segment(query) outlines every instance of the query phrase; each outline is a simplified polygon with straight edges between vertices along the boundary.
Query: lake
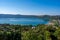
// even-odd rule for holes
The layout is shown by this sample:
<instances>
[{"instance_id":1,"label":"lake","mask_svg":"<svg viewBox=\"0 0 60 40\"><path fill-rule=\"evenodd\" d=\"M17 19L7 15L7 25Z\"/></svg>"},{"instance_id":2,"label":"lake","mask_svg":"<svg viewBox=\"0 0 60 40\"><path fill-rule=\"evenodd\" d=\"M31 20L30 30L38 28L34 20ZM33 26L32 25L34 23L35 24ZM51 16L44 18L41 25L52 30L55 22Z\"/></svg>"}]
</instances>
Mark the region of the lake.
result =
<instances>
[{"instance_id":1,"label":"lake","mask_svg":"<svg viewBox=\"0 0 60 40\"><path fill-rule=\"evenodd\" d=\"M17 24L28 25L32 25L43 24L47 24L49 22L43 19L37 18L0 18L0 24L6 24L4 23L9 24Z\"/></svg>"}]
</instances>

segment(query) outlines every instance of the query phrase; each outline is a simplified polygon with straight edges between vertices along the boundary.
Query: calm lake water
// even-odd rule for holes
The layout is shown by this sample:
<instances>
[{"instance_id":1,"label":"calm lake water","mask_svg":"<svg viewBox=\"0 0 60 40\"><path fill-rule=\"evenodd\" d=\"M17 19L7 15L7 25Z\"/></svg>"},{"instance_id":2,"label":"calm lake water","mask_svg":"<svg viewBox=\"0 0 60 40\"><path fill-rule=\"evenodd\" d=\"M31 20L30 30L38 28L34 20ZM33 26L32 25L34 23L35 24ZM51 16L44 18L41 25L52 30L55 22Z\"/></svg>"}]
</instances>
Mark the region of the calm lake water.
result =
<instances>
[{"instance_id":1,"label":"calm lake water","mask_svg":"<svg viewBox=\"0 0 60 40\"><path fill-rule=\"evenodd\" d=\"M32 25L43 24L47 24L49 22L43 19L35 18L0 18L0 24L6 24L4 23L9 24L23 24L23 25L25 24L30 25L28 24Z\"/></svg>"}]
</instances>

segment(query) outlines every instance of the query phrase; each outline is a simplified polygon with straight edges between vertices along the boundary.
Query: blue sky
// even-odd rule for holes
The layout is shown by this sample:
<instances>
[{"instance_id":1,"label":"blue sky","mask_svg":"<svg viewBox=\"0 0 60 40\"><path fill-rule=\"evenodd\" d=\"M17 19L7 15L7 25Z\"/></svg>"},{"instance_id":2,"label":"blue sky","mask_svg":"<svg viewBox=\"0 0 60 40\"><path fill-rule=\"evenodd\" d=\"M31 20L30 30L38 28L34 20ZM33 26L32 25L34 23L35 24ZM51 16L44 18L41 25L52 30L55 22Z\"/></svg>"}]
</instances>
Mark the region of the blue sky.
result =
<instances>
[{"instance_id":1,"label":"blue sky","mask_svg":"<svg viewBox=\"0 0 60 40\"><path fill-rule=\"evenodd\" d=\"M0 14L15 14L28 15L60 15L60 0L0 0Z\"/></svg>"}]
</instances>

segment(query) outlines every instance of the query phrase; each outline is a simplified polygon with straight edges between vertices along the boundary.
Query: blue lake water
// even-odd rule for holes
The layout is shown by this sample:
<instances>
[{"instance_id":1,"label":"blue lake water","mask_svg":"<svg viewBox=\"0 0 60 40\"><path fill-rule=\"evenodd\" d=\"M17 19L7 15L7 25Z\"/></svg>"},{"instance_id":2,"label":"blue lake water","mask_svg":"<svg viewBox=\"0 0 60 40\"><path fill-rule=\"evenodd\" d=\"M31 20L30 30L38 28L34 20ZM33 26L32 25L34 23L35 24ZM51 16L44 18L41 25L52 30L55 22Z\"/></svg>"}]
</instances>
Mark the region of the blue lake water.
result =
<instances>
[{"instance_id":1,"label":"blue lake water","mask_svg":"<svg viewBox=\"0 0 60 40\"><path fill-rule=\"evenodd\" d=\"M47 24L49 22L43 19L37 18L0 18L0 24L6 24L4 23L9 24L21 24L26 25L24 24L29 25L29 24L32 25L43 24Z\"/></svg>"}]
</instances>

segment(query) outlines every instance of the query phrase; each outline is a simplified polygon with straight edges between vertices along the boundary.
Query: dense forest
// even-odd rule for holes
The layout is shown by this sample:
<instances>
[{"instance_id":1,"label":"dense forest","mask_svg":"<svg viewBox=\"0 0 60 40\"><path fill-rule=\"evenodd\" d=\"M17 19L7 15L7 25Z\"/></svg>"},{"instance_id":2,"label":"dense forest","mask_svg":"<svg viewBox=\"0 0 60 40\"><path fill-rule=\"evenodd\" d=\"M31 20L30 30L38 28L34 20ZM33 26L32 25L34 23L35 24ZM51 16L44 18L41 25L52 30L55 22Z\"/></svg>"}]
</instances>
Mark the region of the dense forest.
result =
<instances>
[{"instance_id":1,"label":"dense forest","mask_svg":"<svg viewBox=\"0 0 60 40\"><path fill-rule=\"evenodd\" d=\"M29 25L16 25L4 24L0 24L0 40L60 40L60 29L59 25L54 24L56 25L45 25L43 24L35 26Z\"/></svg>"}]
</instances>

